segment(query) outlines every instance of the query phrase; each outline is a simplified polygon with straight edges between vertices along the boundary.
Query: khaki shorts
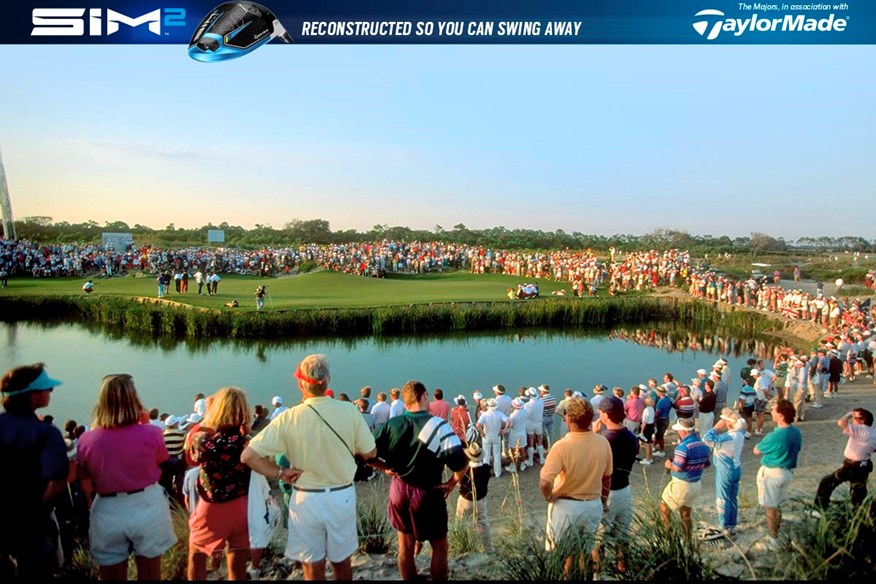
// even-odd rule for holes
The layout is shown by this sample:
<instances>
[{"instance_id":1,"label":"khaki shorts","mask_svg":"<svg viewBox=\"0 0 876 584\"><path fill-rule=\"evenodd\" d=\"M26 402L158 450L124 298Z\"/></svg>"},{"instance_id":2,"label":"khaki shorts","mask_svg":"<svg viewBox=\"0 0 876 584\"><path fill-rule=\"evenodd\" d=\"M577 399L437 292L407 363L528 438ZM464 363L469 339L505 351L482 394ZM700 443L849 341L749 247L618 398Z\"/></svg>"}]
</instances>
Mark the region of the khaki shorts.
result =
<instances>
[{"instance_id":1,"label":"khaki shorts","mask_svg":"<svg viewBox=\"0 0 876 584\"><path fill-rule=\"evenodd\" d=\"M681 507L692 507L701 490L701 481L691 482L684 481L673 476L671 481L664 489L661 499L671 511L676 511Z\"/></svg>"},{"instance_id":2,"label":"khaki shorts","mask_svg":"<svg viewBox=\"0 0 876 584\"><path fill-rule=\"evenodd\" d=\"M758 472L756 479L758 491L758 501L761 506L765 507L778 508L783 503L787 496L787 488L793 474L790 470L782 468L770 468L761 466Z\"/></svg>"}]
</instances>

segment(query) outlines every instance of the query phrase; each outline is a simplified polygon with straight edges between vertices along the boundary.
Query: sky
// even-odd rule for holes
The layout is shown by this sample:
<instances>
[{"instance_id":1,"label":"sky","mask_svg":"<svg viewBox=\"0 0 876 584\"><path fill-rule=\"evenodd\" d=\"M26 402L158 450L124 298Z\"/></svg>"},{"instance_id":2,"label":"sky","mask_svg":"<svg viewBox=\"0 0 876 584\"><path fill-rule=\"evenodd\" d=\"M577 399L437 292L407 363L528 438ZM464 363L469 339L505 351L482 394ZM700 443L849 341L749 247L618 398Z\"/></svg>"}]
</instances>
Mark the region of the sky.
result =
<instances>
[{"instance_id":1,"label":"sky","mask_svg":"<svg viewBox=\"0 0 876 584\"><path fill-rule=\"evenodd\" d=\"M499 226L604 235L649 233L657 229L675 229L693 234L737 237L762 232L791 241L806 237L854 235L876 240L873 213L876 176L876 46L422 45L270 45L236 60L210 64L190 60L183 45L0 45L5 84L0 94L0 145L15 217L48 216L55 221L124 221L131 225L197 227L209 223L282 228L290 220L326 219L332 230L367 230L378 223L430 230L462 223L472 230Z\"/></svg>"}]
</instances>

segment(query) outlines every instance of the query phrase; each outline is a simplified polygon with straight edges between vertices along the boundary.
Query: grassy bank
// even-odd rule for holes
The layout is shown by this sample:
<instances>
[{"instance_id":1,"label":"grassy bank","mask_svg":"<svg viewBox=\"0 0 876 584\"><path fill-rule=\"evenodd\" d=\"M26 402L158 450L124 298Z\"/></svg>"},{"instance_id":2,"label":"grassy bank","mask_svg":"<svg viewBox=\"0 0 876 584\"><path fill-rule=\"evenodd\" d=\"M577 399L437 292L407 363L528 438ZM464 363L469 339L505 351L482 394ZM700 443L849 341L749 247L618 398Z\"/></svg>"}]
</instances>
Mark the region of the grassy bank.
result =
<instances>
[{"instance_id":1,"label":"grassy bank","mask_svg":"<svg viewBox=\"0 0 876 584\"><path fill-rule=\"evenodd\" d=\"M543 298L536 301L454 302L406 304L387 306L332 308L303 308L295 310L241 311L200 310L192 307L153 304L120 297L67 296L0 297L0 310L5 320L69 320L90 323L109 333L166 338L257 338L370 335L390 335L462 331L505 330L531 327L578 328L656 321L687 325L699 329L720 329L736 336L752 337L769 324L767 318L754 313L722 312L709 305L681 299L641 296L583 299L561 298Z\"/></svg>"}]
</instances>

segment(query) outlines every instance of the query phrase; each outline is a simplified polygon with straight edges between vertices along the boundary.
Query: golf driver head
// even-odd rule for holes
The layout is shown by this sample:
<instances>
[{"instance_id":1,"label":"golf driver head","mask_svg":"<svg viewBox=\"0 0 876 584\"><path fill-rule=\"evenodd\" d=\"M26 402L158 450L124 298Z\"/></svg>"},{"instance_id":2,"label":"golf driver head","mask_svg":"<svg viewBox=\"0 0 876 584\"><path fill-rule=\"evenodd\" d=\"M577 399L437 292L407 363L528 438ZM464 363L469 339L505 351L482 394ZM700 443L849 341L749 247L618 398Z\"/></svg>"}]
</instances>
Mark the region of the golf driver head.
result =
<instances>
[{"instance_id":1,"label":"golf driver head","mask_svg":"<svg viewBox=\"0 0 876 584\"><path fill-rule=\"evenodd\" d=\"M196 29L189 44L188 51L189 56L198 61L207 62L223 61L240 57L249 53L278 36L288 43L293 42L291 37L273 13L265 7L255 2L243 1L232 1L221 4L207 14Z\"/></svg>"}]
</instances>

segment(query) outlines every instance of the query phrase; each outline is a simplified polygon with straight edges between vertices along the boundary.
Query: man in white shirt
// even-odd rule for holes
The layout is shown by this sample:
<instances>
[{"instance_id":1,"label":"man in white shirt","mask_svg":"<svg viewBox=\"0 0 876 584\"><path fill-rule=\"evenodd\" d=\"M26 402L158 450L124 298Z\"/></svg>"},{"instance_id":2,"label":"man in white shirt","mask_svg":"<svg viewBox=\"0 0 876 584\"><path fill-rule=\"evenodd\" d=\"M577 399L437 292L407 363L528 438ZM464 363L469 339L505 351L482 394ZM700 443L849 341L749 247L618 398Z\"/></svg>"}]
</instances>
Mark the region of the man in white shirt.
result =
<instances>
[{"instance_id":1,"label":"man in white shirt","mask_svg":"<svg viewBox=\"0 0 876 584\"><path fill-rule=\"evenodd\" d=\"M270 416L270 420L274 420L279 414L288 409L287 407L283 405L283 400L281 396L278 395L273 397L272 402L274 409Z\"/></svg>"},{"instance_id":2,"label":"man in white shirt","mask_svg":"<svg viewBox=\"0 0 876 584\"><path fill-rule=\"evenodd\" d=\"M485 453L484 464L492 465L494 476L498 478L502 471L501 448L501 437L506 434L510 426L510 421L508 417L497 409L495 398L489 398L487 402L487 410L478 419L476 425L483 437L483 449Z\"/></svg>"},{"instance_id":3,"label":"man in white shirt","mask_svg":"<svg viewBox=\"0 0 876 584\"><path fill-rule=\"evenodd\" d=\"M389 417L392 418L403 414L405 410L404 402L400 398L401 393L399 388L392 388L390 391L390 397L391 401L390 406L390 412Z\"/></svg>"},{"instance_id":4,"label":"man in white shirt","mask_svg":"<svg viewBox=\"0 0 876 584\"><path fill-rule=\"evenodd\" d=\"M824 477L819 484L815 501L816 505L823 510L828 508L831 495L837 486L844 482L848 481L850 485L850 497L853 507L858 507L866 497L868 477L873 467L870 457L876 447L876 431L872 428L873 414L868 410L861 408L857 408L845 414L838 420L837 424L849 438L845 447L843 465L831 474Z\"/></svg>"},{"instance_id":5,"label":"man in white shirt","mask_svg":"<svg viewBox=\"0 0 876 584\"><path fill-rule=\"evenodd\" d=\"M391 407L389 403L387 403L387 395L383 392L377 393L377 401L372 407L370 412L374 418L375 427L379 426L387 421L390 417L390 413Z\"/></svg>"}]
</instances>

